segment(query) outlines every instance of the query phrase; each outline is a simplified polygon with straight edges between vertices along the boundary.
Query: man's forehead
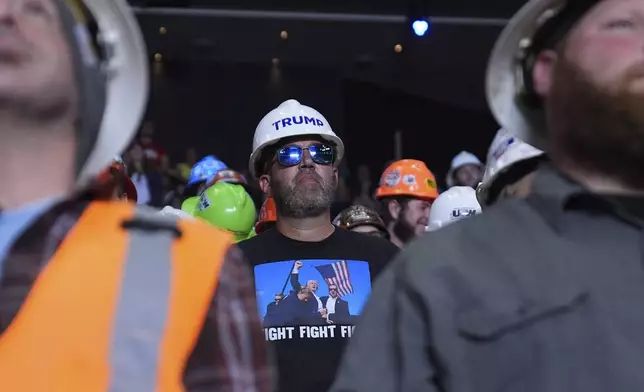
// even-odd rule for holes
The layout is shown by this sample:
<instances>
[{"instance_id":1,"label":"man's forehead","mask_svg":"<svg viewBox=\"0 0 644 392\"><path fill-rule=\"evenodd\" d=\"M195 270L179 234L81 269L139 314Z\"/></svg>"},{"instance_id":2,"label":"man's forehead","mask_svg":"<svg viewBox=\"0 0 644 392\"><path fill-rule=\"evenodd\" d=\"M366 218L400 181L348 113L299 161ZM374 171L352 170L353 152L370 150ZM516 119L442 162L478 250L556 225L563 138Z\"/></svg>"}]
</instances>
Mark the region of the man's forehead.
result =
<instances>
[{"instance_id":1,"label":"man's forehead","mask_svg":"<svg viewBox=\"0 0 644 392\"><path fill-rule=\"evenodd\" d=\"M323 142L324 140L323 138L312 135L308 135L304 136L290 137L282 140L279 145L281 147L289 145L296 145L302 147L307 147L313 144Z\"/></svg>"},{"instance_id":2,"label":"man's forehead","mask_svg":"<svg viewBox=\"0 0 644 392\"><path fill-rule=\"evenodd\" d=\"M632 14L636 14L640 16L644 16L644 1L640 0L601 0L583 16L582 20L580 21L582 25L591 22L595 22L602 18L612 15L618 16L628 16Z\"/></svg>"},{"instance_id":3,"label":"man's forehead","mask_svg":"<svg viewBox=\"0 0 644 392\"><path fill-rule=\"evenodd\" d=\"M422 199L418 199L414 198L409 201L409 204L416 205L420 207L427 207L431 205L431 202L427 200Z\"/></svg>"}]
</instances>

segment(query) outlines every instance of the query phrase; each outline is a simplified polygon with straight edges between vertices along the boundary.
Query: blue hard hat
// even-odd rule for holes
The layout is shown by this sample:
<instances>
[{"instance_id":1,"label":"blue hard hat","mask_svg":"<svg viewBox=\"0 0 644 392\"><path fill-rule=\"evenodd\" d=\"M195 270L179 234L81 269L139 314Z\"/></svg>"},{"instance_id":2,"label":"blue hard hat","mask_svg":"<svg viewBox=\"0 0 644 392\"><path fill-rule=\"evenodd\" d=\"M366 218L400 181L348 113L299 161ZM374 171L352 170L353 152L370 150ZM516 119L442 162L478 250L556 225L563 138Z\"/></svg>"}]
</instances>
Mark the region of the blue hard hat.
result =
<instances>
[{"instance_id":1,"label":"blue hard hat","mask_svg":"<svg viewBox=\"0 0 644 392\"><path fill-rule=\"evenodd\" d=\"M226 164L214 156L210 155L205 157L198 162L192 167L189 180L187 185L189 186L198 183L208 181L213 178L220 171L228 168Z\"/></svg>"}]
</instances>

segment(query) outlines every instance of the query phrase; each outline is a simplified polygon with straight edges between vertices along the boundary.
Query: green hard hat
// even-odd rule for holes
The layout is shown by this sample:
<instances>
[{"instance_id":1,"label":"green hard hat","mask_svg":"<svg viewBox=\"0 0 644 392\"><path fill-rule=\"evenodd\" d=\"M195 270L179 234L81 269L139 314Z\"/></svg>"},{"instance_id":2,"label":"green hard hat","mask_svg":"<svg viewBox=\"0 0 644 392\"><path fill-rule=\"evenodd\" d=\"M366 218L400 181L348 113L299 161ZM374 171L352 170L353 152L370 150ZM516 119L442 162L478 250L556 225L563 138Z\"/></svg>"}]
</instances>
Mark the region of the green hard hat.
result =
<instances>
[{"instance_id":1,"label":"green hard hat","mask_svg":"<svg viewBox=\"0 0 644 392\"><path fill-rule=\"evenodd\" d=\"M241 241L252 238L257 235L257 234L254 227L253 227L250 232L249 232L247 237L241 240L239 241Z\"/></svg>"},{"instance_id":2,"label":"green hard hat","mask_svg":"<svg viewBox=\"0 0 644 392\"><path fill-rule=\"evenodd\" d=\"M204 190L199 199L198 207L195 211L194 216L203 220L216 227L227 230L233 233L238 241L247 238L250 231L254 226L256 215L256 209L253 200L245 190L243 186L224 182L217 182Z\"/></svg>"},{"instance_id":3,"label":"green hard hat","mask_svg":"<svg viewBox=\"0 0 644 392\"><path fill-rule=\"evenodd\" d=\"M191 215L192 216L194 216L199 204L199 197L197 196L193 196L195 197L190 197L184 200L181 206L181 210Z\"/></svg>"}]
</instances>

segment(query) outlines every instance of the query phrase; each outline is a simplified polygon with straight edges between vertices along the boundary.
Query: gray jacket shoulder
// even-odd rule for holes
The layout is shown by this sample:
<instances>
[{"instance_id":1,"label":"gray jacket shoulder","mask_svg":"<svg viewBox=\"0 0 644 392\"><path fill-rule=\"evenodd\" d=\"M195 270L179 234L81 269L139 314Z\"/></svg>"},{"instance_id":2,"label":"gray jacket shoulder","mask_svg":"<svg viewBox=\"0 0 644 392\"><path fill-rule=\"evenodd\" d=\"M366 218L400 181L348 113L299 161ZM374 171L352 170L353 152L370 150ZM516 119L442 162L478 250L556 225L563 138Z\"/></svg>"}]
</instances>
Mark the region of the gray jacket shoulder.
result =
<instances>
[{"instance_id":1,"label":"gray jacket shoulder","mask_svg":"<svg viewBox=\"0 0 644 392\"><path fill-rule=\"evenodd\" d=\"M509 201L480 215L456 223L418 239L402 252L398 259L405 265L401 270L405 282L426 291L440 291L440 295L448 294L457 299L466 296L474 297L489 294L502 296L507 294L518 295L540 290L544 284L550 286L558 276L566 277L568 271L558 271L558 258L566 257L555 231L542 217L538 210L527 201L518 199Z\"/></svg>"}]
</instances>

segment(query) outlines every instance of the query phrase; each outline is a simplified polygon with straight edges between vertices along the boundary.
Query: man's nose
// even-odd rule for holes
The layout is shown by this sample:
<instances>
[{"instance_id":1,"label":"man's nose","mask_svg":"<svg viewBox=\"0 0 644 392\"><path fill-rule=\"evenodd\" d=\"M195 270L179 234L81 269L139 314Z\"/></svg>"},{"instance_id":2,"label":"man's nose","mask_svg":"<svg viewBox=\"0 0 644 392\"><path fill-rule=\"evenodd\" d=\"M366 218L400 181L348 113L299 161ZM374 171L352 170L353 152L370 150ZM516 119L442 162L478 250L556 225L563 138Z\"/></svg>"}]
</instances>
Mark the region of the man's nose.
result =
<instances>
[{"instance_id":1,"label":"man's nose","mask_svg":"<svg viewBox=\"0 0 644 392\"><path fill-rule=\"evenodd\" d=\"M300 166L303 167L313 167L314 162L311 155L309 150L305 149L302 153L303 154Z\"/></svg>"},{"instance_id":2,"label":"man's nose","mask_svg":"<svg viewBox=\"0 0 644 392\"><path fill-rule=\"evenodd\" d=\"M5 24L9 23L13 24L15 21L15 13L17 5L15 0L0 0L0 23Z\"/></svg>"}]
</instances>

